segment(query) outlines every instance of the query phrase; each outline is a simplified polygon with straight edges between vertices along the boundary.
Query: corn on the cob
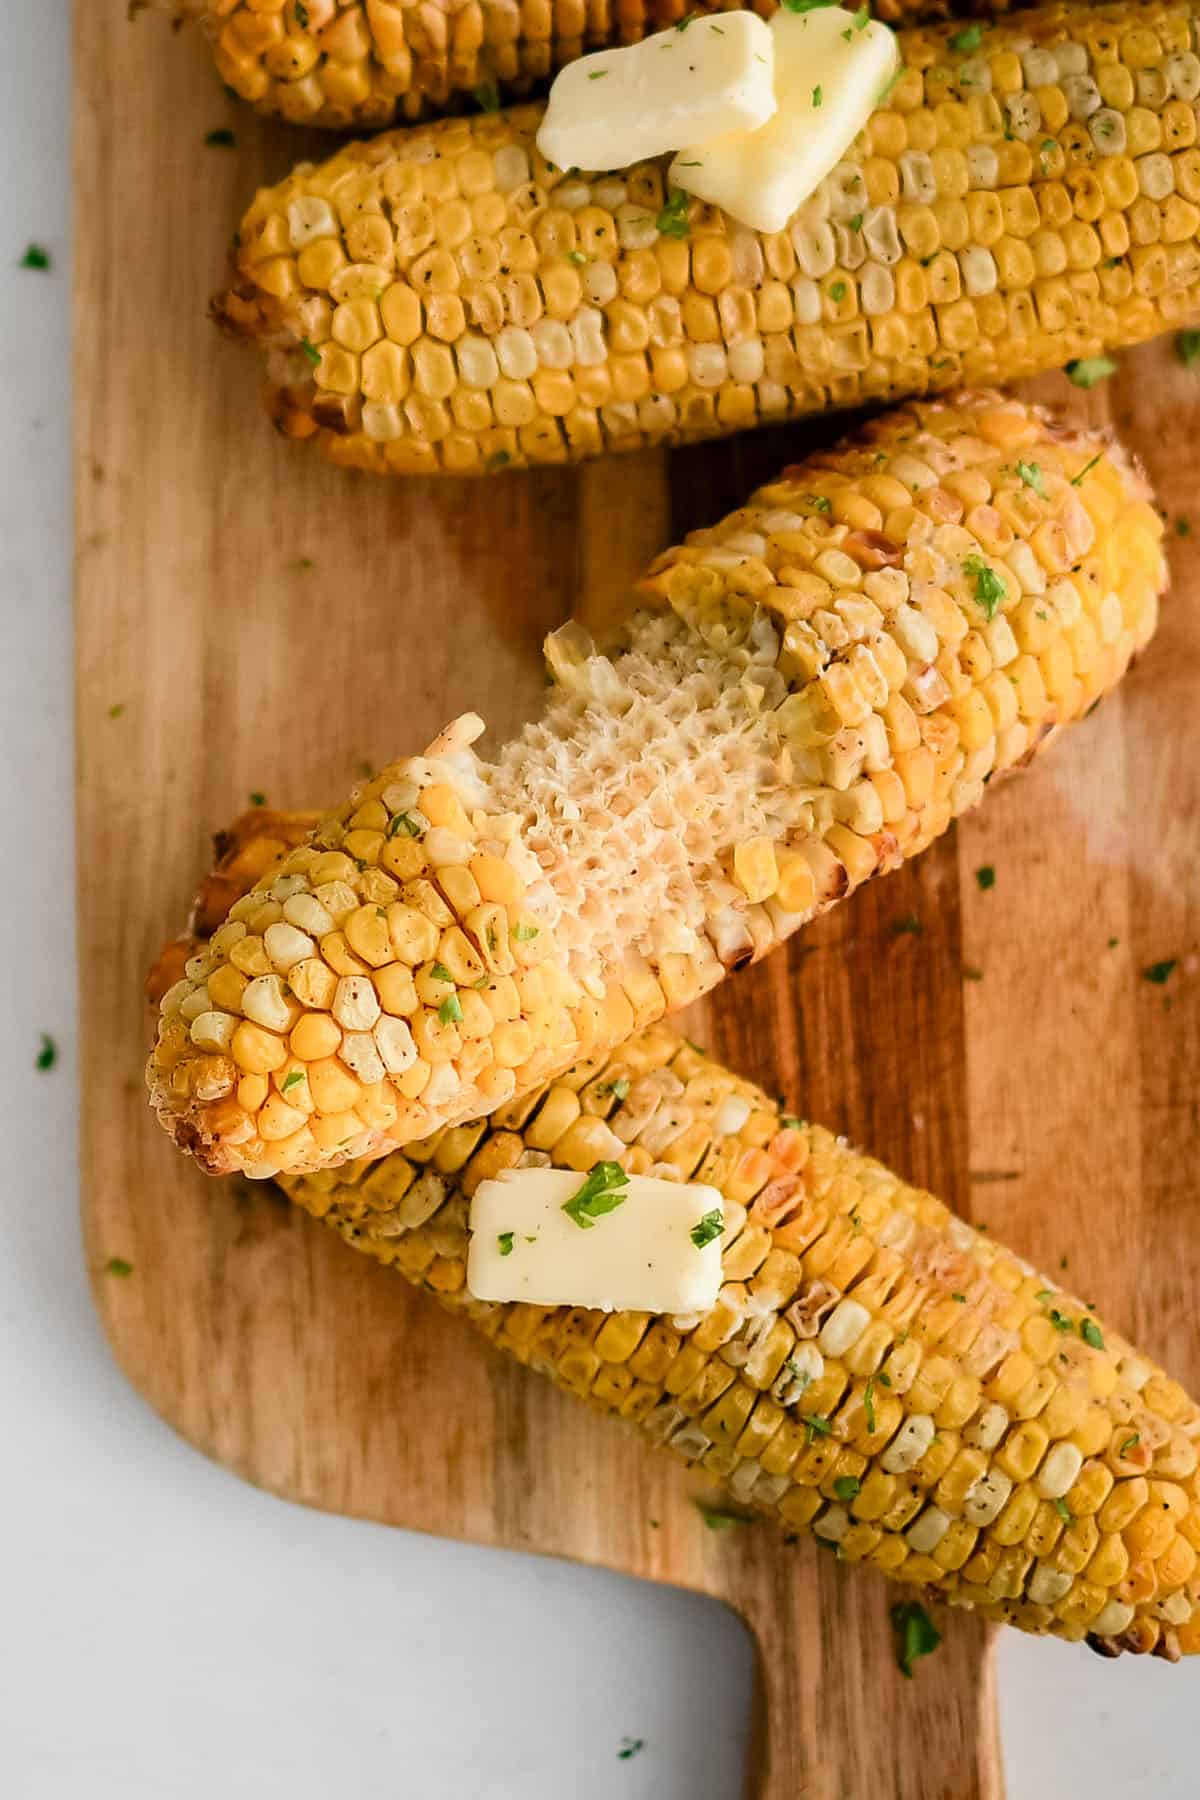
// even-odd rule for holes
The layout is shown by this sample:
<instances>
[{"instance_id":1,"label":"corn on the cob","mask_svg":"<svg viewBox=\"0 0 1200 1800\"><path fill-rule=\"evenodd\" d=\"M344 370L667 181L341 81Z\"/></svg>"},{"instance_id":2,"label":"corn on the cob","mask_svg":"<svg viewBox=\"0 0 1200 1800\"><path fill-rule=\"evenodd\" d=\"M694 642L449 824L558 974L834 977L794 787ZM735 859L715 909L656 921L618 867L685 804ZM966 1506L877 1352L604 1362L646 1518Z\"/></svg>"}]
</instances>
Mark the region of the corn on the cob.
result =
<instances>
[{"instance_id":1,"label":"corn on the cob","mask_svg":"<svg viewBox=\"0 0 1200 1800\"><path fill-rule=\"evenodd\" d=\"M456 0L450 5L417 5L408 0L141 0L141 7L204 23L210 36L219 73L228 86L259 109L297 123L338 128L371 128L413 119L498 92L521 94L585 52L638 40L694 14L724 9L731 0L624 0L619 6L600 0ZM887 21L920 13L928 18L966 9L942 0L875 0L871 11ZM765 17L775 10L774 0L759 0L757 8Z\"/></svg>"},{"instance_id":2,"label":"corn on the cob","mask_svg":"<svg viewBox=\"0 0 1200 1800\"><path fill-rule=\"evenodd\" d=\"M377 471L473 473L708 437L823 409L1030 374L1144 338L1200 314L1200 150L1196 138L1198 0L1109 7L1076 0L985 29L981 49L964 55L949 28L903 32L904 73L852 149L783 233L764 237L684 195L667 202L664 160L597 177L548 168L533 143L541 110L532 106L403 132L347 148L322 167L304 166L256 199L238 235L235 285L214 307L228 331L268 345L271 414L286 436L318 439L333 461Z\"/></svg>"},{"instance_id":3,"label":"corn on the cob","mask_svg":"<svg viewBox=\"0 0 1200 1800\"><path fill-rule=\"evenodd\" d=\"M805 1527L846 1561L863 1562L994 1620L1090 1644L1107 1654L1146 1650L1172 1659L1200 1649L1200 1478L1196 1469L1200 1410L1185 1392L1056 1283L821 1127L784 1120L768 1097L656 1026L607 1057L585 1062L493 1120L457 1127L379 1162L282 1181L291 1198L361 1249L468 1316L499 1347L721 1482L735 1500L793 1530ZM724 1286L711 1314L682 1318L476 1302L465 1289L468 1200L481 1179L529 1162L580 1170L614 1154L630 1171L711 1182L725 1194Z\"/></svg>"},{"instance_id":4,"label":"corn on the cob","mask_svg":"<svg viewBox=\"0 0 1200 1800\"><path fill-rule=\"evenodd\" d=\"M1180 1388L1055 1283L829 1132L781 1113L776 1102L659 1025L574 1068L493 1118L449 1129L382 1160L280 1180L287 1195L349 1242L471 1319L501 1348L707 1473L740 1503L814 1535L845 1559L865 1562L995 1619L1089 1643L1104 1654L1151 1651L1166 1658L1200 1650L1200 1485L1196 1454L1200 1412ZM582 1172L612 1154L631 1172L713 1183L725 1196L724 1282L715 1311L700 1319L479 1303L465 1288L468 1202L480 1182L511 1168L549 1164ZM249 817L243 865L221 864L221 880L246 882L257 821ZM197 954L209 934L202 904L188 946ZM148 984L153 992L176 953L171 944Z\"/></svg>"},{"instance_id":5,"label":"corn on the cob","mask_svg":"<svg viewBox=\"0 0 1200 1800\"><path fill-rule=\"evenodd\" d=\"M453 1122L484 1115L694 998L869 878L917 852L982 795L987 778L1020 762L1111 687L1153 628L1164 572L1161 526L1141 477L1106 439L1053 424L1039 410L986 393L891 414L840 448L795 467L721 524L657 559L619 655L587 655L568 629L548 644L557 683L544 718L486 765L469 748L482 723L462 719L425 753L375 776L246 897L165 998L147 1080L163 1125L211 1171L296 1172L385 1151Z\"/></svg>"}]
</instances>

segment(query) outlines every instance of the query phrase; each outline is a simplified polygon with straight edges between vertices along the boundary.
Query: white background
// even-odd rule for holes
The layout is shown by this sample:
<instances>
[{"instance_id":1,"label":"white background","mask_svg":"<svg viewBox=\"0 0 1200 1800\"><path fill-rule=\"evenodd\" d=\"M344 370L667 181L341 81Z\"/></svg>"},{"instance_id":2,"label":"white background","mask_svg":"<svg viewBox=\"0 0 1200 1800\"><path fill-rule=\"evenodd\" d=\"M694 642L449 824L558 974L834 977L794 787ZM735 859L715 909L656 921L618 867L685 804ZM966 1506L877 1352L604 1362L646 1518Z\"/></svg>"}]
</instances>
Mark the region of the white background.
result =
<instances>
[{"instance_id":1,"label":"white background","mask_svg":"<svg viewBox=\"0 0 1200 1800\"><path fill-rule=\"evenodd\" d=\"M6 47L0 78L0 328L3 380L0 414L0 840L6 845L0 891L0 1789L8 1800L275 1800L376 1800L558 1800L739 1800L751 1656L742 1627L716 1603L560 1564L450 1545L304 1512L258 1494L188 1450L132 1394L111 1364L88 1300L78 1230L73 934L69 394L69 0L2 0ZM1195 1800L1200 1670L1094 1659L1085 1651L1006 1635L1000 1650L1002 1732L1012 1800ZM52 275L16 268L31 240L53 249ZM34 1071L42 1030L62 1048L55 1070ZM647 1740L635 1760L616 1759L624 1734ZM920 1680L937 1680L936 1659L921 1666Z\"/></svg>"}]
</instances>

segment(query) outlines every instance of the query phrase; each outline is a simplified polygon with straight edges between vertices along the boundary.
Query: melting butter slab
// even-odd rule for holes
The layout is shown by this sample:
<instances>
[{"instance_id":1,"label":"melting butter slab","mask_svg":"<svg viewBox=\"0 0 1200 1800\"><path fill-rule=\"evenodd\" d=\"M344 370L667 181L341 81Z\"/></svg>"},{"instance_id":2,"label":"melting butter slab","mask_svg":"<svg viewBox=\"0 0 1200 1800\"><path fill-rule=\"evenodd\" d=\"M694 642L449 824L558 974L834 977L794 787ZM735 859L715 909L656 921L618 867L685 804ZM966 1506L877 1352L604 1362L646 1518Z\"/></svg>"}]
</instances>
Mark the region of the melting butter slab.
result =
<instances>
[{"instance_id":1,"label":"melting butter slab","mask_svg":"<svg viewBox=\"0 0 1200 1800\"><path fill-rule=\"evenodd\" d=\"M686 20L683 26L657 33L630 47L591 54L569 64L556 76L536 142L544 155L560 169L605 170L626 167L691 143L758 128L775 113L774 40L771 30L755 13L739 11Z\"/></svg>"},{"instance_id":2,"label":"melting butter slab","mask_svg":"<svg viewBox=\"0 0 1200 1800\"><path fill-rule=\"evenodd\" d=\"M674 1314L709 1311L720 1289L724 1201L719 1191L708 1185L625 1175L616 1163L599 1165L589 1174L545 1168L519 1169L480 1183L471 1202L467 1286L481 1300Z\"/></svg>"},{"instance_id":3,"label":"melting butter slab","mask_svg":"<svg viewBox=\"0 0 1200 1800\"><path fill-rule=\"evenodd\" d=\"M780 10L767 28L774 41L775 113L758 129L739 129L711 139L698 132L670 164L670 183L720 208L744 224L763 232L778 232L842 158L894 78L900 66L896 37L887 27L839 7L819 7L800 14Z\"/></svg>"}]
</instances>

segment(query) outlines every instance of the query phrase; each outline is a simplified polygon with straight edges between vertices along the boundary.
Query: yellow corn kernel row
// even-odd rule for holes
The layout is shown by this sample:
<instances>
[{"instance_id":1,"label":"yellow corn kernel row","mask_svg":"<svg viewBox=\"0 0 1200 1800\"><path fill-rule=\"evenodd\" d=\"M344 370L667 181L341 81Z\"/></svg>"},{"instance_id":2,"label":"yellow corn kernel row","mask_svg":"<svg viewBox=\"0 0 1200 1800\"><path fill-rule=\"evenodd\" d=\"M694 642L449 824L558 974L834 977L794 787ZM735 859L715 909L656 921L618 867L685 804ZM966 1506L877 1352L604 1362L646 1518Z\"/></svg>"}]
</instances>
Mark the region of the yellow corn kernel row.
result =
<instances>
[{"instance_id":1,"label":"yellow corn kernel row","mask_svg":"<svg viewBox=\"0 0 1200 1800\"><path fill-rule=\"evenodd\" d=\"M581 54L610 46L631 43L694 14L723 9L726 0L621 0L462 0L434 7L401 0L141 0L142 6L205 23L223 82L260 110L296 123L345 129L380 127L399 119L413 120L473 100L494 104L493 93L523 93ZM919 12L930 18L956 9L943 0L874 0L875 16L890 20ZM775 9L774 0L762 0L756 9L768 17Z\"/></svg>"},{"instance_id":2,"label":"yellow corn kernel row","mask_svg":"<svg viewBox=\"0 0 1200 1800\"><path fill-rule=\"evenodd\" d=\"M986 394L894 412L839 449L795 467L723 524L659 558L643 586L649 603L670 605L695 635L737 665L751 627L772 630L776 666L749 665L757 691L777 684L770 717L779 777L804 797L796 828L777 843L729 843L726 861L743 903L730 905L724 870L700 872L715 899L693 953L654 953L632 944L621 964L578 979L545 907L529 905L541 868L523 840L521 818L490 806L484 765L466 766L478 720L461 721L425 754L385 769L253 887L162 1000L158 1038L146 1076L162 1125L211 1172L295 1173L388 1151L444 1125L491 1113L586 1056L599 1054L713 987L729 967L761 954L867 879L917 852L982 795L988 777L1024 760L1113 686L1153 628L1163 582L1162 527L1141 478L1105 439L1052 424L1038 409Z\"/></svg>"},{"instance_id":3,"label":"yellow corn kernel row","mask_svg":"<svg viewBox=\"0 0 1200 1800\"><path fill-rule=\"evenodd\" d=\"M1200 1648L1200 1487L1196 1448L1200 1411L1182 1390L1056 1283L824 1129L782 1117L765 1095L658 1026L495 1115L452 1129L377 1163L283 1181L289 1196L361 1249L472 1319L495 1344L721 1483L733 1500L792 1530L806 1528L844 1560L868 1564L990 1618L1116 1652L1149 1651L1171 1658ZM547 1163L581 1172L614 1155L631 1171L713 1183L725 1196L724 1284L713 1312L686 1318L477 1303L465 1289L469 1199L480 1181L514 1167Z\"/></svg>"},{"instance_id":4,"label":"yellow corn kernel row","mask_svg":"<svg viewBox=\"0 0 1200 1800\"><path fill-rule=\"evenodd\" d=\"M272 415L285 435L316 439L333 461L382 473L475 473L710 437L800 414L1027 375L1142 339L1200 315L1200 67L1197 0L1106 7L1075 0L982 28L979 48L963 52L961 26L902 32L905 71L844 159L780 234L754 234L714 208L666 191L666 158L597 176L550 167L536 150L537 106L406 130L349 147L258 195L238 234L234 288L215 303L216 317L233 335L267 341Z\"/></svg>"}]
</instances>

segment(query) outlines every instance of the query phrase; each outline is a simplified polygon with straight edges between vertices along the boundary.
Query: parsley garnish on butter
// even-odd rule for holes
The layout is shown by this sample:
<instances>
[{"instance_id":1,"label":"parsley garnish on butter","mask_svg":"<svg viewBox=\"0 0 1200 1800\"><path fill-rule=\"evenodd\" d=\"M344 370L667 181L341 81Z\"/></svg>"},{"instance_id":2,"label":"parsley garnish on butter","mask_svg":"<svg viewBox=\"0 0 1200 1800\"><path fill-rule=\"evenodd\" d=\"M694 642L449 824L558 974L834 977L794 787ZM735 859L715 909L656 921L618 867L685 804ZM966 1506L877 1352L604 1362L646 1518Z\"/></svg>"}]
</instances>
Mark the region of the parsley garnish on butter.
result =
<instances>
[{"instance_id":1,"label":"parsley garnish on butter","mask_svg":"<svg viewBox=\"0 0 1200 1800\"><path fill-rule=\"evenodd\" d=\"M720 1209L715 1208L703 1215L690 1232L691 1240L697 1249L702 1249L715 1239L721 1236L724 1230L723 1216Z\"/></svg>"},{"instance_id":2,"label":"parsley garnish on butter","mask_svg":"<svg viewBox=\"0 0 1200 1800\"><path fill-rule=\"evenodd\" d=\"M576 1193L563 1205L562 1210L582 1229L591 1229L599 1218L612 1212L626 1201L629 1178L627 1172L616 1161L601 1161L595 1164Z\"/></svg>"}]
</instances>

